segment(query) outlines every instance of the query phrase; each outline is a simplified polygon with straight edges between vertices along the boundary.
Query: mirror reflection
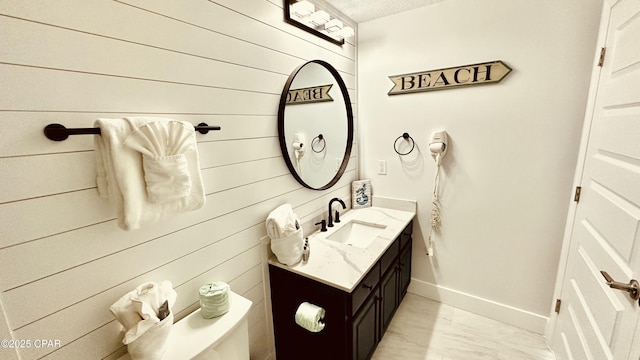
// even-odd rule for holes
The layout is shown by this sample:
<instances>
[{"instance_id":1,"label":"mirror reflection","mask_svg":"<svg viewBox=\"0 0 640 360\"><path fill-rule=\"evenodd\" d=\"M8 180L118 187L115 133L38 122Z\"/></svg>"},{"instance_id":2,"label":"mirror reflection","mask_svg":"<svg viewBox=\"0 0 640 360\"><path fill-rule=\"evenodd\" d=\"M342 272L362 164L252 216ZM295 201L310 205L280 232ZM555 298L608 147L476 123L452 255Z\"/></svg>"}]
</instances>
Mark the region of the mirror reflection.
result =
<instances>
[{"instance_id":1,"label":"mirror reflection","mask_svg":"<svg viewBox=\"0 0 640 360\"><path fill-rule=\"evenodd\" d=\"M348 163L353 139L353 116L349 97L344 83L336 70L329 64L320 60L313 60L295 69L286 84L281 97L278 122L280 144L283 156L292 175L305 187L318 190L323 190L331 187L339 180Z\"/></svg>"}]
</instances>

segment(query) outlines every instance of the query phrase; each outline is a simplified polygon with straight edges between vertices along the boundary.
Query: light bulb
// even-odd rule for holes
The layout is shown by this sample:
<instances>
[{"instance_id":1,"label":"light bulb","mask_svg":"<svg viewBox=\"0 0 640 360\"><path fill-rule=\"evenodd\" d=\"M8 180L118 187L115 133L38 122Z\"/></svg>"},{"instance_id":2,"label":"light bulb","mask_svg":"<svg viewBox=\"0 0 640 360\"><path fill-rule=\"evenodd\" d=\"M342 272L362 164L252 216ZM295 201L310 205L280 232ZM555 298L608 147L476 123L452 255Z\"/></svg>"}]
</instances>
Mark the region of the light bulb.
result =
<instances>
[{"instance_id":1,"label":"light bulb","mask_svg":"<svg viewBox=\"0 0 640 360\"><path fill-rule=\"evenodd\" d=\"M304 1L299 1L291 5L290 8L291 12L299 17L302 17L307 16L311 14L315 11L315 6L311 3L309 1L303 0Z\"/></svg>"}]
</instances>

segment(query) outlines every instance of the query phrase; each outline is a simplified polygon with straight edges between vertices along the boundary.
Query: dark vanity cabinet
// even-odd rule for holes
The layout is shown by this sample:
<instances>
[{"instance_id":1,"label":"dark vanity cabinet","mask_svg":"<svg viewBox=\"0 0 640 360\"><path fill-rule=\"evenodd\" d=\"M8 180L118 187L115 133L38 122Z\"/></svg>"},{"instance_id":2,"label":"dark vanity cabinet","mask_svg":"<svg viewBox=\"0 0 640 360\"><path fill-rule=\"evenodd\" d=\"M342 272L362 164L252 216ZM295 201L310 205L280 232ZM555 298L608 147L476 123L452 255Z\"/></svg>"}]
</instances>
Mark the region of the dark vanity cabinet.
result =
<instances>
[{"instance_id":1,"label":"dark vanity cabinet","mask_svg":"<svg viewBox=\"0 0 640 360\"><path fill-rule=\"evenodd\" d=\"M271 288L271 295L277 360L302 359L355 359L359 360L370 359L389 324L396 310L406 293L411 277L412 222L410 222L392 244L365 275L352 292L347 292L270 264L269 269ZM299 304L305 301L323 307L326 312L324 321L326 325L322 331L313 333L295 324L294 316Z\"/></svg>"}]
</instances>

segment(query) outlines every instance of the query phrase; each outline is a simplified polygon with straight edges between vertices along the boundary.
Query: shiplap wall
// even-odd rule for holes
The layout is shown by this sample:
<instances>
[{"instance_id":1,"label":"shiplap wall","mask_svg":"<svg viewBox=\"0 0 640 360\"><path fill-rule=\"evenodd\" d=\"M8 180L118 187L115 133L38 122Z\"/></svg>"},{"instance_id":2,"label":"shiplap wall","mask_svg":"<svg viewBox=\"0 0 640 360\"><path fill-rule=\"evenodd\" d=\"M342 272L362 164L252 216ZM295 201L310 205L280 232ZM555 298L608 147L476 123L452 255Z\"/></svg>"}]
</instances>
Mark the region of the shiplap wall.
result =
<instances>
[{"instance_id":1,"label":"shiplap wall","mask_svg":"<svg viewBox=\"0 0 640 360\"><path fill-rule=\"evenodd\" d=\"M1 359L114 359L124 353L119 326L107 309L116 299L145 281L171 280L179 296L173 310L178 320L197 308L197 289L206 282L220 280L229 282L233 290L254 301L249 320L252 359L272 358L263 273L265 252L259 238L266 235L264 221L269 211L288 201L308 226L325 215L328 200L336 195L350 203L350 183L357 177L355 144L346 174L331 190L319 192L301 187L288 172L280 153L277 135L277 100L292 69L310 59L322 59L334 65L345 80L355 109L356 71L354 41L339 47L285 23L280 0L74 0L40 1L4 0L0 3L0 124L3 128L0 148L0 338L32 339L32 348L17 350L0 348ZM58 122L70 127L91 127L98 117L123 117L133 115L166 117L221 126L222 131L196 136L207 197L206 207L130 233L117 228L114 209L98 196L95 186L93 136L76 136L62 142L52 142L42 135L44 125ZM61 348L34 348L34 339L60 340Z\"/></svg>"}]
</instances>

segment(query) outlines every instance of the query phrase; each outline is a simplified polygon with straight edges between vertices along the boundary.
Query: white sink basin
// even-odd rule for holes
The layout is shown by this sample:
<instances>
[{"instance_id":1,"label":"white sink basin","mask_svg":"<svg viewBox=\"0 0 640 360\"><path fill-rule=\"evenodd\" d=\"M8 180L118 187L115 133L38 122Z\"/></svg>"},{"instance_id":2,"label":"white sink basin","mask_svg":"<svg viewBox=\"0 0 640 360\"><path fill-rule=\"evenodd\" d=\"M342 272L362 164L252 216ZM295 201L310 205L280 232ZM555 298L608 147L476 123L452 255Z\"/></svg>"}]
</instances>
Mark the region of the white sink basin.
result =
<instances>
[{"instance_id":1,"label":"white sink basin","mask_svg":"<svg viewBox=\"0 0 640 360\"><path fill-rule=\"evenodd\" d=\"M376 224L358 220L350 220L332 234L326 237L327 239L333 241L361 248L367 248L371 243L386 227L386 225Z\"/></svg>"}]
</instances>

